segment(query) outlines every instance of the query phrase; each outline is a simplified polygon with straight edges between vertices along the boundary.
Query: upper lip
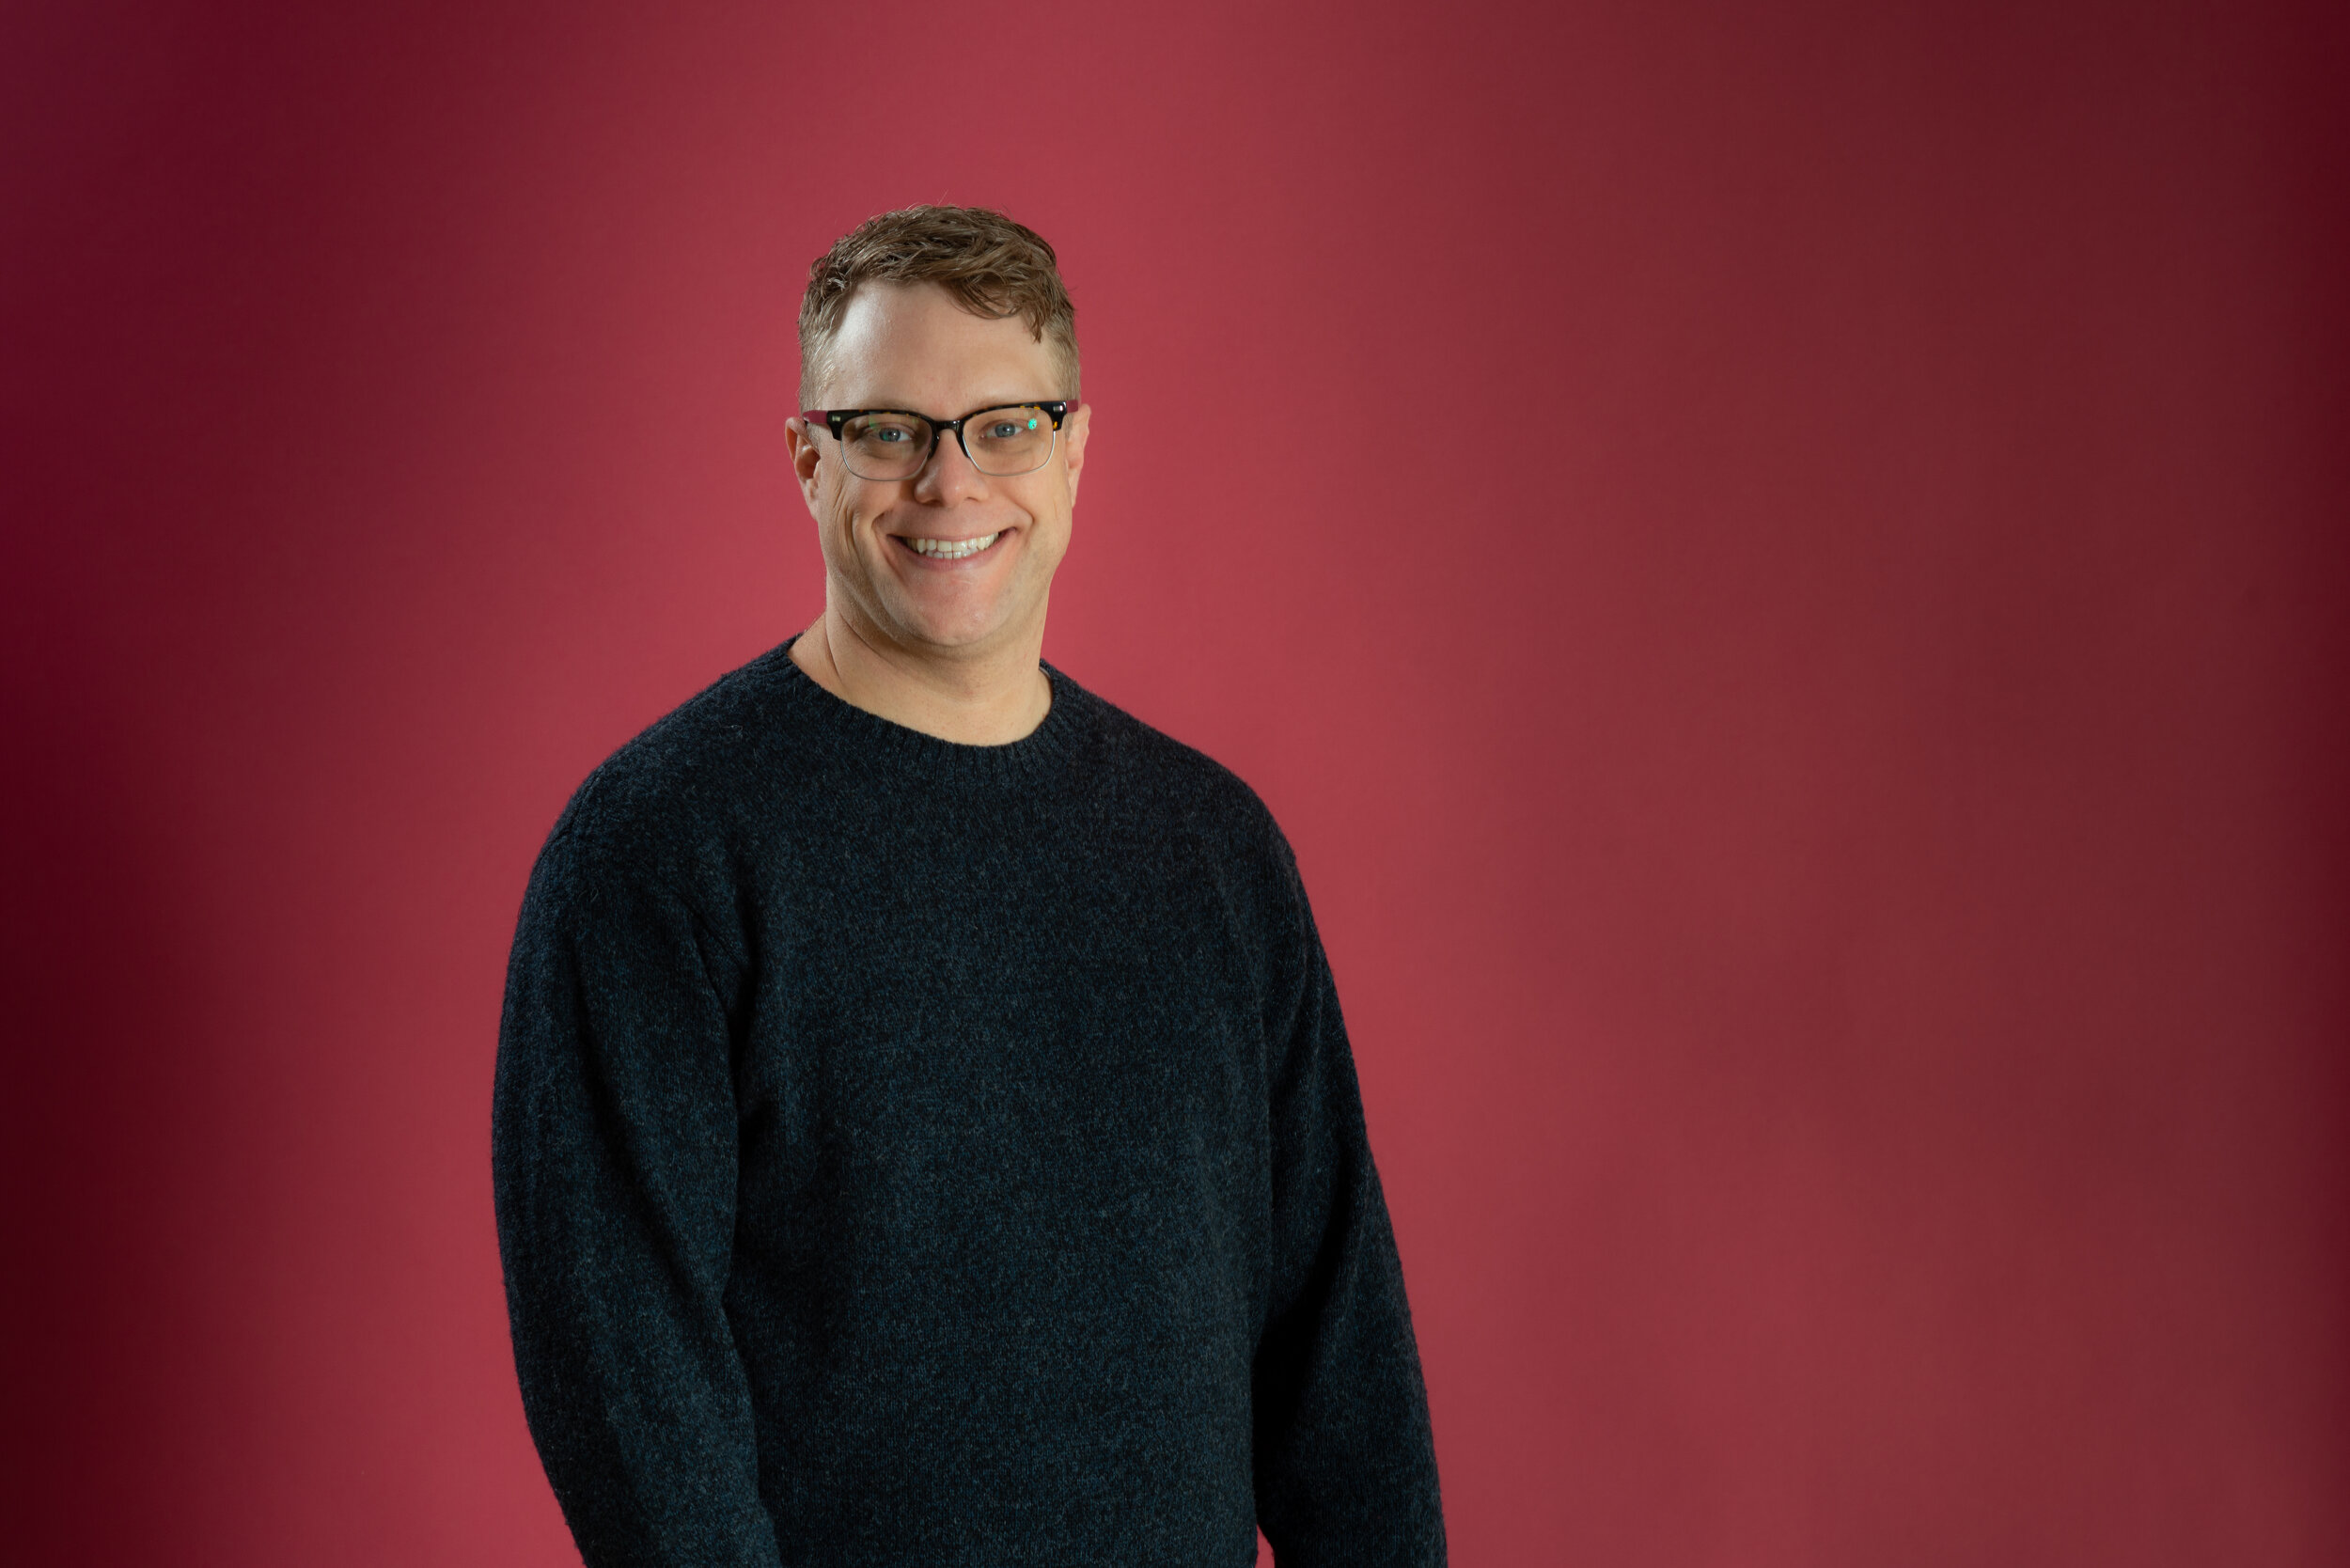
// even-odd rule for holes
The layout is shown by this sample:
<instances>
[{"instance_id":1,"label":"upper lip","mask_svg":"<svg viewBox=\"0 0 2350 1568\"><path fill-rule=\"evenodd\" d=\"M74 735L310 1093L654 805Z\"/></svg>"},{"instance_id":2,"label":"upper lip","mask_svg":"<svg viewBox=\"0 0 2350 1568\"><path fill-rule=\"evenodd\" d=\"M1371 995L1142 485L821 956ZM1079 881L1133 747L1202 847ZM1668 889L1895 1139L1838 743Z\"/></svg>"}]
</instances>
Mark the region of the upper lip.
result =
<instances>
[{"instance_id":1,"label":"upper lip","mask_svg":"<svg viewBox=\"0 0 2350 1568\"><path fill-rule=\"evenodd\" d=\"M1007 525L959 535L954 535L906 530L901 531L892 531L892 536L911 541L917 540L927 540L943 542L964 542L990 537L1009 530Z\"/></svg>"}]
</instances>

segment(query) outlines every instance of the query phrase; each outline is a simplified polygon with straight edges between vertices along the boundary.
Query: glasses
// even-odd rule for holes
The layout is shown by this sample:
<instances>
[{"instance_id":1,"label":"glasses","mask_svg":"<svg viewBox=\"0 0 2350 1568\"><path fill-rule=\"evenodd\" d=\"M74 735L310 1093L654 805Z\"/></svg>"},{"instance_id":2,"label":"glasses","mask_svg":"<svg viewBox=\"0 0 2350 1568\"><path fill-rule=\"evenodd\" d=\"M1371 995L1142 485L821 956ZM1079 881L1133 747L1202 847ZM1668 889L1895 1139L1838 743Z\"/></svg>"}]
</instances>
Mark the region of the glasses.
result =
<instances>
[{"instance_id":1,"label":"glasses","mask_svg":"<svg viewBox=\"0 0 2350 1568\"><path fill-rule=\"evenodd\" d=\"M1073 400L993 406L952 420L938 420L910 411L879 409L804 411L801 416L813 425L822 423L839 443L842 460L849 472L863 479L888 481L908 479L923 470L943 432L951 431L966 458L980 474L999 478L1027 474L1042 468L1053 456L1063 419L1081 403Z\"/></svg>"}]
</instances>

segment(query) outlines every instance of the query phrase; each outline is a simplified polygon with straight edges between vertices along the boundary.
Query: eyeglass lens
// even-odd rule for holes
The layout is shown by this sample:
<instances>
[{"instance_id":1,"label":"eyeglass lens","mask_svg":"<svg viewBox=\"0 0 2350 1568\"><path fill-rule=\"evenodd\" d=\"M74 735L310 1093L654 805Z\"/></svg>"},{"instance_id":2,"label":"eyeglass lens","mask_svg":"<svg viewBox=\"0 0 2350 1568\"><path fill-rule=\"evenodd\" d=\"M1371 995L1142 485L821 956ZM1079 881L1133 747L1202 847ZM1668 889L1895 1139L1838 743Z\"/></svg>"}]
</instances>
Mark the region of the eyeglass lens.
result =
<instances>
[{"instance_id":1,"label":"eyeglass lens","mask_svg":"<svg viewBox=\"0 0 2350 1568\"><path fill-rule=\"evenodd\" d=\"M979 472L993 477L1013 477L1040 469L1051 457L1058 435L1048 410L1031 404L992 409L973 416L963 427L964 448ZM840 432L842 453L851 472L861 478L881 480L906 479L919 471L930 455L937 431L930 421L915 415L881 413L857 416L843 422Z\"/></svg>"}]
</instances>

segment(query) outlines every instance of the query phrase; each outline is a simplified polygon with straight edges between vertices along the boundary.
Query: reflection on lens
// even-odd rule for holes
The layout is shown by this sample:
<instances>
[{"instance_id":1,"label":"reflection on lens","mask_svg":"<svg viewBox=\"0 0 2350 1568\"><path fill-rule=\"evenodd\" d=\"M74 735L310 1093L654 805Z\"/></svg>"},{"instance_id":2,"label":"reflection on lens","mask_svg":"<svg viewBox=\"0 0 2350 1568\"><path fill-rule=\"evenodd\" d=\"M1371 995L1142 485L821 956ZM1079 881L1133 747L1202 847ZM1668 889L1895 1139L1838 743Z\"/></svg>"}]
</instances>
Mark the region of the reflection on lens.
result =
<instances>
[{"instance_id":1,"label":"reflection on lens","mask_svg":"<svg viewBox=\"0 0 2350 1568\"><path fill-rule=\"evenodd\" d=\"M974 463L982 473L1001 477L1025 474L1042 466L1050 458L1056 434L1048 411L1032 404L990 410L972 417L964 427L964 445Z\"/></svg>"}]
</instances>

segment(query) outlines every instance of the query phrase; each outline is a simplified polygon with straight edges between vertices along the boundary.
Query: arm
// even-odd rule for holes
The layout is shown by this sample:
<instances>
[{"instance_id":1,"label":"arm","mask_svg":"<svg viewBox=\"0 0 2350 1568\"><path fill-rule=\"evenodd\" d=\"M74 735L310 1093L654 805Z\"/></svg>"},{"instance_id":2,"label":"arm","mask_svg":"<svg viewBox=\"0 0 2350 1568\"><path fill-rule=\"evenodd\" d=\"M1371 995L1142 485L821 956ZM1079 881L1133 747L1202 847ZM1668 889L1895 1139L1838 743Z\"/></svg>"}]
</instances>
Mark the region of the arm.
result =
<instances>
[{"instance_id":1,"label":"arm","mask_svg":"<svg viewBox=\"0 0 2350 1568\"><path fill-rule=\"evenodd\" d=\"M1446 1555L1437 1478L1424 1389L1396 1247L1367 1138L1357 1083L1334 986L1293 864L1283 852L1292 898L1272 1065L1273 1270L1268 1319L1255 1363L1256 1459L1259 1519L1281 1568L1440 1567Z\"/></svg>"},{"instance_id":2,"label":"arm","mask_svg":"<svg viewBox=\"0 0 2350 1568\"><path fill-rule=\"evenodd\" d=\"M758 1490L757 1455L747 1385L722 1304L730 1266L736 1195L737 1139L728 1005L741 971L681 900L650 877L581 842L568 814L534 870L510 963L494 1090L493 1159L498 1226L518 1372L528 1421L553 1487L588 1568L684 1564L776 1568L779 1552Z\"/></svg>"}]
</instances>

